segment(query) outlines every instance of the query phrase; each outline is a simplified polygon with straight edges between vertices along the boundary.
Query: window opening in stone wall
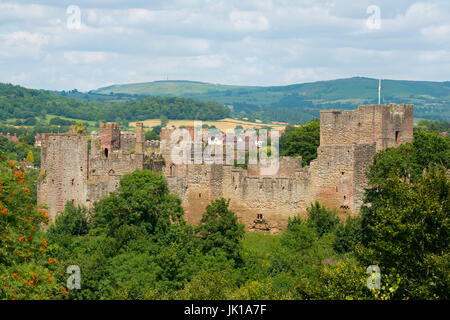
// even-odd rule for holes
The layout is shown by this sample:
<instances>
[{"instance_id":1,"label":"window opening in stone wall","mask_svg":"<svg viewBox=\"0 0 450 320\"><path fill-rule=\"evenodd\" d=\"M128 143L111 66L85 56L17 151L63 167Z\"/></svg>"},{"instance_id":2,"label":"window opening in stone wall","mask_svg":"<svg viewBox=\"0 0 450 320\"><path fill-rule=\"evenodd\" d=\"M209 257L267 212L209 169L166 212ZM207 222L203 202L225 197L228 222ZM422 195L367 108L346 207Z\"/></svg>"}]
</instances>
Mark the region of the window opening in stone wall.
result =
<instances>
[{"instance_id":1,"label":"window opening in stone wall","mask_svg":"<svg viewBox=\"0 0 450 320\"><path fill-rule=\"evenodd\" d=\"M74 179L71 180L71 184L73 187L74 183Z\"/></svg>"},{"instance_id":2,"label":"window opening in stone wall","mask_svg":"<svg viewBox=\"0 0 450 320\"><path fill-rule=\"evenodd\" d=\"M199 193L199 198L201 198L201 193Z\"/></svg>"},{"instance_id":3,"label":"window opening in stone wall","mask_svg":"<svg viewBox=\"0 0 450 320\"><path fill-rule=\"evenodd\" d=\"M263 219L263 215L260 213L257 214L257 219L262 220Z\"/></svg>"},{"instance_id":4,"label":"window opening in stone wall","mask_svg":"<svg viewBox=\"0 0 450 320\"><path fill-rule=\"evenodd\" d=\"M105 147L104 154L107 159L108 157L109 150L106 148Z\"/></svg>"},{"instance_id":5,"label":"window opening in stone wall","mask_svg":"<svg viewBox=\"0 0 450 320\"><path fill-rule=\"evenodd\" d=\"M399 131L395 131L395 141L397 145L399 142Z\"/></svg>"}]
</instances>

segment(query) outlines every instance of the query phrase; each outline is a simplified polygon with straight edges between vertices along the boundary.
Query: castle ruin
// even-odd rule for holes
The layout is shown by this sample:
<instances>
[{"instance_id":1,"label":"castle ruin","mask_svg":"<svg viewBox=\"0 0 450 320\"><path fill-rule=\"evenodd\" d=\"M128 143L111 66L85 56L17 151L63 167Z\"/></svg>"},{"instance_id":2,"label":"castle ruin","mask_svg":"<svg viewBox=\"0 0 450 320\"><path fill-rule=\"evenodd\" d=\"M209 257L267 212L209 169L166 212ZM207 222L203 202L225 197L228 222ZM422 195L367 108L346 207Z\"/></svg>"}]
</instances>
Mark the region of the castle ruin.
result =
<instances>
[{"instance_id":1,"label":"castle ruin","mask_svg":"<svg viewBox=\"0 0 450 320\"><path fill-rule=\"evenodd\" d=\"M142 123L136 123L136 132L121 132L118 123L100 124L99 132L92 132L90 137L84 128L73 126L68 133L43 134L41 152L42 169L38 184L38 204L47 204L51 218L62 212L67 201L92 208L92 204L116 189L122 176L139 168L161 172L166 177L170 190L182 198L186 220L194 224L199 222L206 206L213 200L221 197L230 199L230 207L248 230L258 230L276 233L285 229L289 217L306 213L306 208L316 200L331 208L336 208L341 215L358 213L363 201L364 190L367 186L366 174L377 151L413 141L413 105L390 104L386 105L364 105L353 111L325 110L320 112L320 144L317 158L304 168L301 157L279 157L279 171L267 177L260 174L259 164L249 165L247 169L236 167L232 164L187 163L179 165L172 160L172 150L175 144L170 138L175 128L162 128L160 141L145 141Z\"/></svg>"}]
</instances>

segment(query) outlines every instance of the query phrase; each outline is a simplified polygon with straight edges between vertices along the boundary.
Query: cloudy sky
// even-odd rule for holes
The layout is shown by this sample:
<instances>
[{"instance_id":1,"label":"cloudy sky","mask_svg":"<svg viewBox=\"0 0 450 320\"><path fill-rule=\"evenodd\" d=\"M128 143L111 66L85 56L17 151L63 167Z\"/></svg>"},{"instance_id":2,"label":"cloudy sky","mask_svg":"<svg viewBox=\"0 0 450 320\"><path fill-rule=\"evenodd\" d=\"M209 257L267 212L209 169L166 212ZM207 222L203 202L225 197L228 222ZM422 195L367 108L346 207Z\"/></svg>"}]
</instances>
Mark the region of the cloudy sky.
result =
<instances>
[{"instance_id":1,"label":"cloudy sky","mask_svg":"<svg viewBox=\"0 0 450 320\"><path fill-rule=\"evenodd\" d=\"M142 82L166 79L173 80L191 80L227 84L250 85L280 85L357 76L396 79L450 81L450 0L423 1L391 0L150 0L86 0L8 1L0 0L0 81L36 88L66 90L75 88L85 91L112 84ZM376 19L379 8L380 20Z\"/></svg>"}]
</instances>

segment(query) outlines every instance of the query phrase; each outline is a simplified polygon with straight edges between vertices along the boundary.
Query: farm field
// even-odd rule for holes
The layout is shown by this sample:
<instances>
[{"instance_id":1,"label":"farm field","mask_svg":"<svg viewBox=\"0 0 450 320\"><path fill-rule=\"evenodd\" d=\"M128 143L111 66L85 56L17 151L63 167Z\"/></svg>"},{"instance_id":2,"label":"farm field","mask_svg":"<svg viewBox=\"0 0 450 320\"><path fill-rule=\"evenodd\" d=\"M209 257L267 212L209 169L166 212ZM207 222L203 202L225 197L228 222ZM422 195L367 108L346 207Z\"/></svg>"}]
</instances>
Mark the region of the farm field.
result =
<instances>
[{"instance_id":1,"label":"farm field","mask_svg":"<svg viewBox=\"0 0 450 320\"><path fill-rule=\"evenodd\" d=\"M214 125L218 129L222 131L229 129L235 129L236 126L241 125L245 130L251 128L261 128L269 126L274 129L284 130L285 126L286 125L274 124L257 123L228 118L216 121L202 121L202 124L206 124L210 126ZM172 126L178 127L183 126L194 126L194 120L169 120L167 126L171 127ZM151 127L155 126L160 125L160 119L151 119L143 121L144 127ZM135 127L136 122L130 122L129 125L131 127Z\"/></svg>"}]
</instances>

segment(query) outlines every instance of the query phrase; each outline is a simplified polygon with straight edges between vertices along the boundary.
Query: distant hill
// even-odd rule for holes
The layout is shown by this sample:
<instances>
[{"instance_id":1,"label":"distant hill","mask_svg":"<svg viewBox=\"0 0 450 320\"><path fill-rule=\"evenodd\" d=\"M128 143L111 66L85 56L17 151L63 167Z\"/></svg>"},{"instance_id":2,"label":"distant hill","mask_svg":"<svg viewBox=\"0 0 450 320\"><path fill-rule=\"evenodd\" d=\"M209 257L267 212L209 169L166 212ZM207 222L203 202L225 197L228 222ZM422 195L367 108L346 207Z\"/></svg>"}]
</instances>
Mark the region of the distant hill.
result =
<instances>
[{"instance_id":1,"label":"distant hill","mask_svg":"<svg viewBox=\"0 0 450 320\"><path fill-rule=\"evenodd\" d=\"M292 121L294 116L296 121L305 120L319 115L319 110L332 108L345 109L353 109L362 104L378 103L378 80L360 77L281 86L262 87L258 86L233 86L190 81L159 81L144 83L117 85L102 88L89 92L93 94L115 95L120 94L147 96L176 96L216 102L233 106L232 110L235 116L259 118L265 120ZM450 121L450 82L409 81L397 80L382 80L382 103L406 103L415 105L415 117L433 120Z\"/></svg>"},{"instance_id":2,"label":"distant hill","mask_svg":"<svg viewBox=\"0 0 450 320\"><path fill-rule=\"evenodd\" d=\"M116 121L121 122L136 121L159 118L164 116L170 119L207 120L217 120L227 118L231 111L220 103L203 101L180 97L146 97L126 95L117 95L108 96L91 93L80 93L76 90L57 92L24 88L16 85L0 83L0 123L9 120L18 120L17 125L35 125L39 118L44 120L47 115L61 116L76 119L95 121Z\"/></svg>"}]
</instances>

